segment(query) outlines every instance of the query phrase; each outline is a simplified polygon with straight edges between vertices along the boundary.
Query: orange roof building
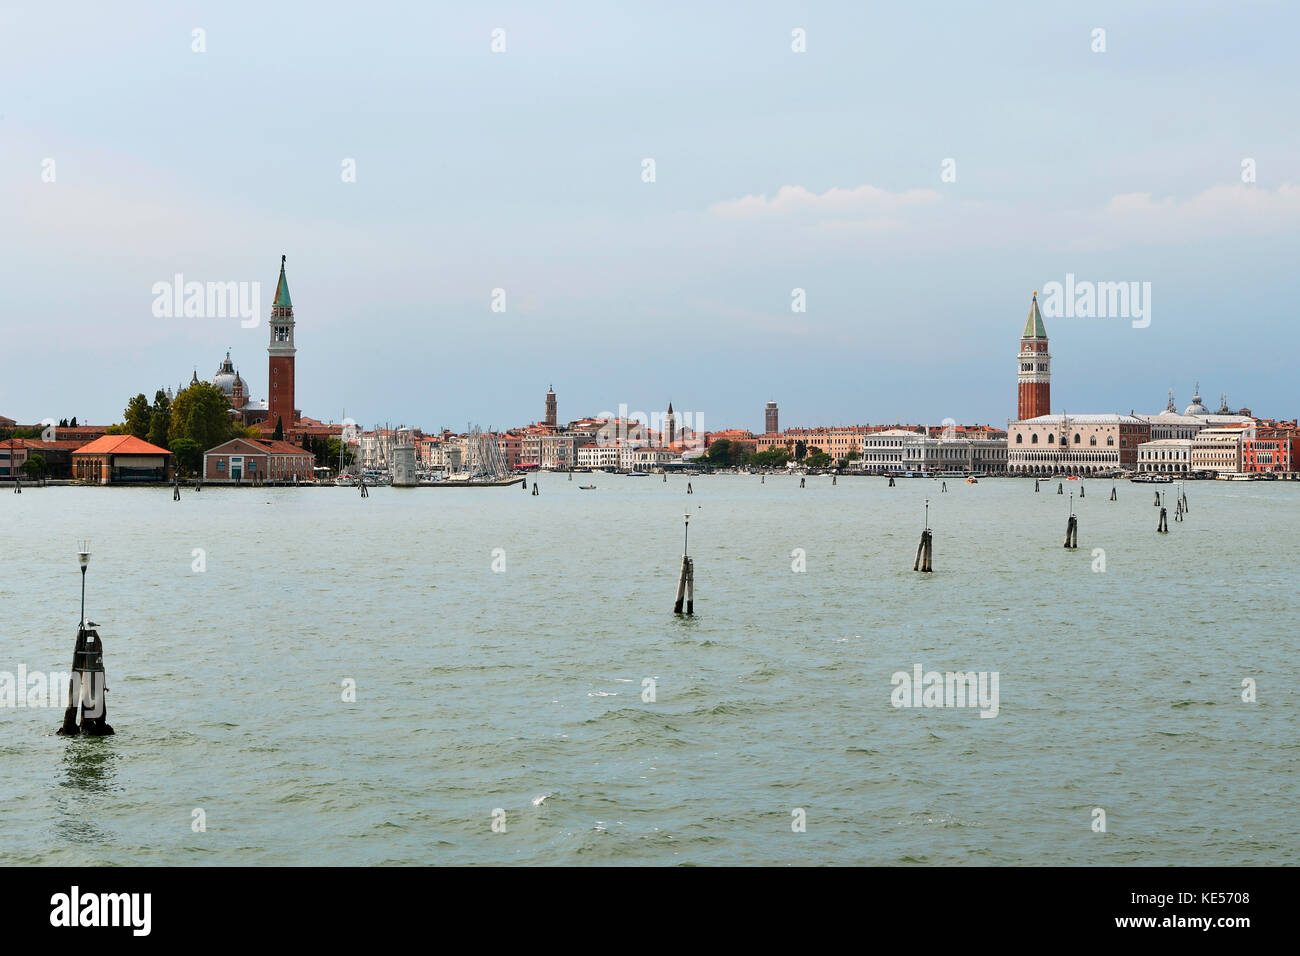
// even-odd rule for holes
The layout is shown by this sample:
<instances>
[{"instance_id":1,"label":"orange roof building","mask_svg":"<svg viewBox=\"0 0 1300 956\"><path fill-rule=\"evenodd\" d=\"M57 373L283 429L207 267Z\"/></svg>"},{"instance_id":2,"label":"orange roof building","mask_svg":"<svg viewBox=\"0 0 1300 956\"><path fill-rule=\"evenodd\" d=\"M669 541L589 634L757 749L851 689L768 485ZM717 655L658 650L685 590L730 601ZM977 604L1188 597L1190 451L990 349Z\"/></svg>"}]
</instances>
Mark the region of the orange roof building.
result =
<instances>
[{"instance_id":1,"label":"orange roof building","mask_svg":"<svg viewBox=\"0 0 1300 956\"><path fill-rule=\"evenodd\" d=\"M172 478L172 452L130 435L105 435L88 443L72 453L72 470L75 478L94 484L119 484L165 482Z\"/></svg>"}]
</instances>

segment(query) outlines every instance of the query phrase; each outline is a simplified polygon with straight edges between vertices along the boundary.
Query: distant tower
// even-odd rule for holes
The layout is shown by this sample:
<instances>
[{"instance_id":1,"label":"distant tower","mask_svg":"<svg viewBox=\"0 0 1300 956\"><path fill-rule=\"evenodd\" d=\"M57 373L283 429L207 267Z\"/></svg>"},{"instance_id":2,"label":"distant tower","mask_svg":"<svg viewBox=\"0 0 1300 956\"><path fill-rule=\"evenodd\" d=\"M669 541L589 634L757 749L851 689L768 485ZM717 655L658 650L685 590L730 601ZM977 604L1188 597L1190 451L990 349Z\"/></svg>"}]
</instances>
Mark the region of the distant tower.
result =
<instances>
[{"instance_id":1,"label":"distant tower","mask_svg":"<svg viewBox=\"0 0 1300 956\"><path fill-rule=\"evenodd\" d=\"M775 401L768 401L765 407L765 432L769 434L779 432L779 423L778 406Z\"/></svg>"},{"instance_id":2,"label":"distant tower","mask_svg":"<svg viewBox=\"0 0 1300 956\"><path fill-rule=\"evenodd\" d=\"M668 405L665 428L667 445L670 446L675 442L675 420L671 400Z\"/></svg>"},{"instance_id":3,"label":"distant tower","mask_svg":"<svg viewBox=\"0 0 1300 956\"><path fill-rule=\"evenodd\" d=\"M242 409L247 402L247 397L245 393L245 386L243 381L236 370L230 399L232 407L238 410Z\"/></svg>"},{"instance_id":4,"label":"distant tower","mask_svg":"<svg viewBox=\"0 0 1300 956\"><path fill-rule=\"evenodd\" d=\"M295 407L294 370L296 349L294 345L294 315L285 273L285 255L282 260L270 321L270 332L268 382L268 414L267 421L274 424L278 419L287 427L295 423Z\"/></svg>"},{"instance_id":5,"label":"distant tower","mask_svg":"<svg viewBox=\"0 0 1300 956\"><path fill-rule=\"evenodd\" d=\"M1048 339L1036 298L1035 291L1021 340L1019 355L1018 390L1018 411L1017 420L1024 420L1050 414L1050 355L1048 351Z\"/></svg>"},{"instance_id":6,"label":"distant tower","mask_svg":"<svg viewBox=\"0 0 1300 956\"><path fill-rule=\"evenodd\" d=\"M1168 402L1166 408L1166 412L1172 414L1176 414L1176 408L1174 398L1174 393L1172 387L1168 391Z\"/></svg>"},{"instance_id":7,"label":"distant tower","mask_svg":"<svg viewBox=\"0 0 1300 956\"><path fill-rule=\"evenodd\" d=\"M550 386L546 395L546 417L545 422L548 426L557 427L557 400L552 386Z\"/></svg>"}]
</instances>

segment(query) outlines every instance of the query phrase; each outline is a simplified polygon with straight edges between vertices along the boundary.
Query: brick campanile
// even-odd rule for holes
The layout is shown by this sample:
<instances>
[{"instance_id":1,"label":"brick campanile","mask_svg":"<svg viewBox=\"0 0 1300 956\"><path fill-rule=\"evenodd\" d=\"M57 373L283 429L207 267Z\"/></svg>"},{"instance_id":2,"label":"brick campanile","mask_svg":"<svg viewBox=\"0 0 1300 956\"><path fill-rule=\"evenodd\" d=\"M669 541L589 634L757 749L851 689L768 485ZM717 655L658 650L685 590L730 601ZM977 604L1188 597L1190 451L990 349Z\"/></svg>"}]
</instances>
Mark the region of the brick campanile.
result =
<instances>
[{"instance_id":1,"label":"brick campanile","mask_svg":"<svg viewBox=\"0 0 1300 956\"><path fill-rule=\"evenodd\" d=\"M285 258L282 254L282 263L270 320L270 334L268 376L268 420L273 426L279 419L286 428L296 423L294 369L296 349L294 343L294 315L285 273Z\"/></svg>"},{"instance_id":2,"label":"brick campanile","mask_svg":"<svg viewBox=\"0 0 1300 956\"><path fill-rule=\"evenodd\" d=\"M1048 340L1037 302L1035 291L1021 340L1018 358L1018 409L1017 420L1021 421L1050 413L1050 365L1051 357L1048 351Z\"/></svg>"}]
</instances>

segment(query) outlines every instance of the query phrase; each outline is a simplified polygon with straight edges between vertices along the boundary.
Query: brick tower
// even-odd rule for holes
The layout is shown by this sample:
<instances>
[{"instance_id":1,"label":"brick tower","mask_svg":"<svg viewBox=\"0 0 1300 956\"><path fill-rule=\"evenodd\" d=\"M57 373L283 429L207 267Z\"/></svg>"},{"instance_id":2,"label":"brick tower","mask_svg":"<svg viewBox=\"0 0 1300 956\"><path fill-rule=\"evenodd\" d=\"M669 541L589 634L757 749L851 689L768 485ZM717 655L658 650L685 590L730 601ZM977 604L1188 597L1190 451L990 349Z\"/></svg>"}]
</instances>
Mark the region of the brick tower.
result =
<instances>
[{"instance_id":1,"label":"brick tower","mask_svg":"<svg viewBox=\"0 0 1300 956\"><path fill-rule=\"evenodd\" d=\"M545 424L552 427L557 427L557 399L552 387L549 387L546 395L545 402Z\"/></svg>"},{"instance_id":2,"label":"brick tower","mask_svg":"<svg viewBox=\"0 0 1300 956\"><path fill-rule=\"evenodd\" d=\"M1021 421L1050 413L1050 355L1048 351L1048 340L1037 302L1035 291L1021 340L1018 362L1018 410L1017 419Z\"/></svg>"},{"instance_id":3,"label":"brick tower","mask_svg":"<svg viewBox=\"0 0 1300 956\"><path fill-rule=\"evenodd\" d=\"M268 422L273 425L280 419L286 429L296 423L294 366L296 349L294 343L294 316L285 271L285 256L282 255L282 263L270 320L270 332L268 380Z\"/></svg>"}]
</instances>

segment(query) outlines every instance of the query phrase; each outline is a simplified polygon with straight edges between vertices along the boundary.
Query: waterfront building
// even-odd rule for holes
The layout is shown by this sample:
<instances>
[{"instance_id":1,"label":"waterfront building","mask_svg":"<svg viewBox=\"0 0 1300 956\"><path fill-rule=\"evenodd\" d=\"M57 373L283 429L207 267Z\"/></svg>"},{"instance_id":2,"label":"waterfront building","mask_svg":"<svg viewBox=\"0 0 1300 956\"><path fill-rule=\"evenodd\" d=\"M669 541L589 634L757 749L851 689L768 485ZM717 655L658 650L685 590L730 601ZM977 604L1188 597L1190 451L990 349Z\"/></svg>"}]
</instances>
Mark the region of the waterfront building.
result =
<instances>
[{"instance_id":1,"label":"waterfront building","mask_svg":"<svg viewBox=\"0 0 1300 956\"><path fill-rule=\"evenodd\" d=\"M1008 423L1008 471L1014 474L1043 475L1057 474L1102 475L1136 468L1138 447L1150 437L1149 423L1133 415L1109 414L1061 415L1040 415L1039 417Z\"/></svg>"},{"instance_id":2,"label":"waterfront building","mask_svg":"<svg viewBox=\"0 0 1300 956\"><path fill-rule=\"evenodd\" d=\"M1242 439L1240 471L1247 473L1294 473L1300 460L1300 431L1297 427L1297 421L1288 422L1266 421L1257 421L1254 437Z\"/></svg>"},{"instance_id":3,"label":"waterfront building","mask_svg":"<svg viewBox=\"0 0 1300 956\"><path fill-rule=\"evenodd\" d=\"M1048 339L1036 298L1035 290L1020 342L1018 357L1018 420L1030 419L1050 414L1050 369L1051 357L1048 351Z\"/></svg>"},{"instance_id":4,"label":"waterfront building","mask_svg":"<svg viewBox=\"0 0 1300 956\"><path fill-rule=\"evenodd\" d=\"M0 441L0 478L12 479L16 476L21 476L23 467L29 455L27 440L10 438Z\"/></svg>"},{"instance_id":5,"label":"waterfront building","mask_svg":"<svg viewBox=\"0 0 1300 956\"><path fill-rule=\"evenodd\" d=\"M575 454L576 467L580 469L614 471L620 468L620 446L616 444L599 444L592 441L578 447Z\"/></svg>"},{"instance_id":6,"label":"waterfront building","mask_svg":"<svg viewBox=\"0 0 1300 956\"><path fill-rule=\"evenodd\" d=\"M1186 475L1190 473L1191 451L1193 443L1193 438L1153 438L1153 440L1141 443L1138 448L1137 472L1146 474L1176 475Z\"/></svg>"},{"instance_id":7,"label":"waterfront building","mask_svg":"<svg viewBox=\"0 0 1300 956\"><path fill-rule=\"evenodd\" d=\"M1241 451L1243 438L1254 437L1253 428L1214 427L1202 429L1192 441L1190 456L1190 472L1212 472L1224 474L1241 472Z\"/></svg>"},{"instance_id":8,"label":"waterfront building","mask_svg":"<svg viewBox=\"0 0 1300 956\"><path fill-rule=\"evenodd\" d=\"M313 477L314 455L303 447L279 440L236 438L206 450L203 456L203 479L204 483L223 484L251 483L256 480L267 482L288 482L309 480Z\"/></svg>"},{"instance_id":9,"label":"waterfront building","mask_svg":"<svg viewBox=\"0 0 1300 956\"><path fill-rule=\"evenodd\" d=\"M121 484L137 482L163 482L172 478L172 456L170 451L130 435L105 435L84 445L72 453L72 467L75 478L97 484Z\"/></svg>"},{"instance_id":10,"label":"waterfront building","mask_svg":"<svg viewBox=\"0 0 1300 956\"><path fill-rule=\"evenodd\" d=\"M874 472L882 471L903 473L913 468L915 441L925 436L913 429L897 428L890 428L869 433L862 436L860 443L861 458L858 466L864 470Z\"/></svg>"}]
</instances>

